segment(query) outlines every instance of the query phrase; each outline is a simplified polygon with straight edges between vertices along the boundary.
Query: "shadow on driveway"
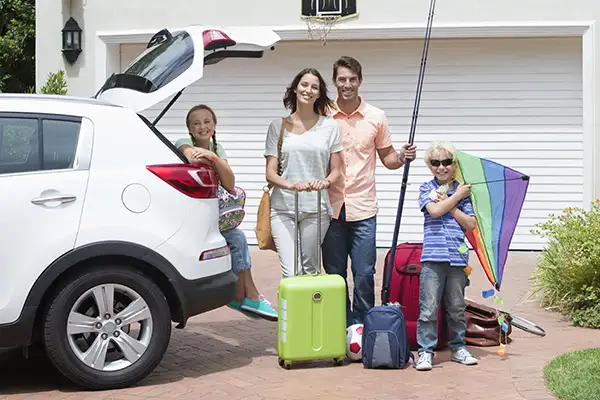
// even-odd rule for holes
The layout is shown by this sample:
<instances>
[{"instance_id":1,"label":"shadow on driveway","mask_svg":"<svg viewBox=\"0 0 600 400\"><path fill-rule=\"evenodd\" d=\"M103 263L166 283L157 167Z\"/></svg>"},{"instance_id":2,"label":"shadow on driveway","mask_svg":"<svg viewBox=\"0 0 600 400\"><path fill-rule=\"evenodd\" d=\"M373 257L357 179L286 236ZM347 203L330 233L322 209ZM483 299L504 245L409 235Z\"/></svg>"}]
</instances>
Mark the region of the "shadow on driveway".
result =
<instances>
[{"instance_id":1,"label":"shadow on driveway","mask_svg":"<svg viewBox=\"0 0 600 400\"><path fill-rule=\"evenodd\" d=\"M189 325L183 330L173 329L171 341L163 359L155 371L137 385L139 387L175 382L187 378L196 378L245 366L251 363L254 358L275 355L276 337L276 323L260 320L243 319L217 322L195 323L191 320ZM0 383L0 395L27 394L56 391L66 393L72 393L82 390L61 376L54 368L41 349L30 350L28 359L23 358L21 350L0 351L0 375L3 379Z\"/></svg>"}]
</instances>

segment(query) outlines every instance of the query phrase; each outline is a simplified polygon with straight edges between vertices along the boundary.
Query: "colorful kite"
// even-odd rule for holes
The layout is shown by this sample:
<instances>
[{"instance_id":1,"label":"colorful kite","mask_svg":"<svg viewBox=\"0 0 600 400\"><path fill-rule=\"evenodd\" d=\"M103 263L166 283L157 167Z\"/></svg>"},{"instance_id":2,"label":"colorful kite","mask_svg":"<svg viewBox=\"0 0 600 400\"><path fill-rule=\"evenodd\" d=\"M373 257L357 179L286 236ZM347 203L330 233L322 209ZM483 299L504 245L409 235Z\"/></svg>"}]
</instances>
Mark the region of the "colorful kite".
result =
<instances>
[{"instance_id":1,"label":"colorful kite","mask_svg":"<svg viewBox=\"0 0 600 400\"><path fill-rule=\"evenodd\" d=\"M471 196L477 221L476 229L466 235L474 250L490 282L498 292L500 289L509 247L521 212L529 182L529 177L515 170L492 161L467 154L463 152L456 152L459 166L456 177L459 182L471 185ZM484 298L494 293L488 293L484 292Z\"/></svg>"}]
</instances>

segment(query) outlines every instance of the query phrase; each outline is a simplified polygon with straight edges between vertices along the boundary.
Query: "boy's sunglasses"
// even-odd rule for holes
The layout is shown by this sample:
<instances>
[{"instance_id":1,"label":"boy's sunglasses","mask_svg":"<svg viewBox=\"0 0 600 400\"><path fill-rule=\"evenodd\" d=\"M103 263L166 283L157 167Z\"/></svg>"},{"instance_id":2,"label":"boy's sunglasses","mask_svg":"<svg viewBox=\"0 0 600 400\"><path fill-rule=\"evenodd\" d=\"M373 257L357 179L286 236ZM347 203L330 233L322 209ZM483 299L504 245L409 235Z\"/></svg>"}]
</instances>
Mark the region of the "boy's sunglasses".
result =
<instances>
[{"instance_id":1,"label":"boy's sunglasses","mask_svg":"<svg viewBox=\"0 0 600 400\"><path fill-rule=\"evenodd\" d=\"M446 167L447 167L453 164L453 159L451 158L447 158L449 159L440 160L436 160L434 159L430 160L430 164L434 167L439 167L440 165L440 164Z\"/></svg>"}]
</instances>

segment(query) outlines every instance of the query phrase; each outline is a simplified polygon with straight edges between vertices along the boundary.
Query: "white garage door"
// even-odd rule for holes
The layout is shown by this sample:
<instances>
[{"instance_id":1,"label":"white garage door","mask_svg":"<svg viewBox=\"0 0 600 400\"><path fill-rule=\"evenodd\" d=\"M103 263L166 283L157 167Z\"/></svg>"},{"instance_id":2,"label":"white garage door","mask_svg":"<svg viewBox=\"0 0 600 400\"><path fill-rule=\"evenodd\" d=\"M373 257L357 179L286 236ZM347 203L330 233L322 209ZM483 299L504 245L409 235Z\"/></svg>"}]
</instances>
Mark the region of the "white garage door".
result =
<instances>
[{"instance_id":1,"label":"white garage door","mask_svg":"<svg viewBox=\"0 0 600 400\"><path fill-rule=\"evenodd\" d=\"M441 139L453 141L458 149L502 163L531 176L530 186L512 244L511 249L539 249L543 241L529 232L537 223L568 206L583 206L583 163L581 44L579 39L562 38L558 39L490 39L440 40L431 43L416 137L420 158L412 165L401 227L400 241L422 241L422 217L417 204L418 186L431 177L422 160L425 148L433 140ZM395 146L399 147L408 137L422 46L421 40L398 41L352 41L330 42L324 47L316 42L284 42L260 60L228 60L206 69L204 79L188 88L159 124L159 129L173 141L186 134L185 116L188 109L199 102L214 107L218 116L217 138L225 147L238 184L248 193L247 216L242 226L251 244L256 244L253 230L258 203L265 183L263 150L267 127L272 119L285 115L281 97L296 72L305 67L317 67L331 83L332 63L340 55L352 55L363 63L364 79L361 93L367 101L387 112ZM388 248L391 244L402 172L385 170L380 163L377 170L379 208L377 245ZM143 49L143 45L122 45L122 67L126 66ZM167 102L144 112L152 120ZM330 85L330 93L335 99L335 93Z\"/></svg>"}]
</instances>

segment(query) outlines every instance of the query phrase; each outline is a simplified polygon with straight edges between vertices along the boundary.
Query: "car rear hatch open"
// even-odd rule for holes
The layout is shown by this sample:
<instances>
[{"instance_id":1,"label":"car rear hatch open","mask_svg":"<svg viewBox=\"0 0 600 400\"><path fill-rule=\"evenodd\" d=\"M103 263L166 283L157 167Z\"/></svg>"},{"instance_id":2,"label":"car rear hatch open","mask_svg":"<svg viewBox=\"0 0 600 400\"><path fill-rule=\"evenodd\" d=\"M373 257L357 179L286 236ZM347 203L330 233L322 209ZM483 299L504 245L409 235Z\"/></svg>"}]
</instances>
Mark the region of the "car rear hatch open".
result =
<instances>
[{"instance_id":1,"label":"car rear hatch open","mask_svg":"<svg viewBox=\"0 0 600 400\"><path fill-rule=\"evenodd\" d=\"M272 49L281 38L271 29L256 27L224 28L213 28L202 26L190 26L173 34L166 29L157 32L148 43L145 51L136 58L124 72L111 75L94 97L115 104L132 108L138 113L172 96L174 96L151 124L155 125L177 99L186 87L202 78L204 66L214 64L228 58L261 58L265 50Z\"/></svg>"}]
</instances>

